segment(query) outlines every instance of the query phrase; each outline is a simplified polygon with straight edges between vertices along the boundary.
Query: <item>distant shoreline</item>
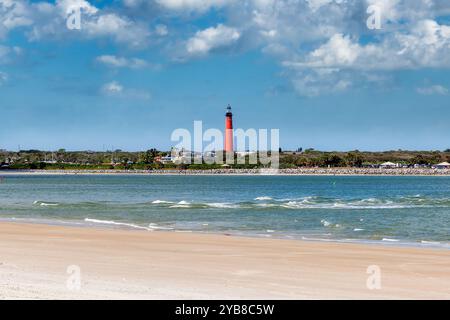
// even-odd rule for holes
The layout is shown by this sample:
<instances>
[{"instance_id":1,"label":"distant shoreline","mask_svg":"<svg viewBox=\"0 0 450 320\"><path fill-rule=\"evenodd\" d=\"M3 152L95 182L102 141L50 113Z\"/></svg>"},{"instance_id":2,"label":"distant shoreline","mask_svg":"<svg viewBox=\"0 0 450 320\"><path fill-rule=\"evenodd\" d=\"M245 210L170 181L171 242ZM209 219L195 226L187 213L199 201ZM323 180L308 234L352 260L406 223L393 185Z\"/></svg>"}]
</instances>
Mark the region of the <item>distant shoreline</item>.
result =
<instances>
[{"instance_id":1,"label":"distant shoreline","mask_svg":"<svg viewBox=\"0 0 450 320\"><path fill-rule=\"evenodd\" d=\"M187 175L191 176L198 175L238 175L242 176L265 175L294 176L450 176L450 169L412 168L394 168L390 169L372 168L299 168L297 169L281 169L277 170L265 169L221 169L199 170L111 170L0 170L0 176L17 175Z\"/></svg>"}]
</instances>

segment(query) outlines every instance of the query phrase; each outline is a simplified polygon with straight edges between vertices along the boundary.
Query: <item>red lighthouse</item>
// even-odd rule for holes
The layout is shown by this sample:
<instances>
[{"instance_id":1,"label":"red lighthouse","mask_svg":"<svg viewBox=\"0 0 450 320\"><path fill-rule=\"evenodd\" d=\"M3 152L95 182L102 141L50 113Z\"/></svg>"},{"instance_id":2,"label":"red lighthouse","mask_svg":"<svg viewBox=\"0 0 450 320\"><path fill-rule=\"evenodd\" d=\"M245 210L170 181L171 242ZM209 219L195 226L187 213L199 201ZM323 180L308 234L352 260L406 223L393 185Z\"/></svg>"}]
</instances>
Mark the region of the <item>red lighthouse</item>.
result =
<instances>
[{"instance_id":1,"label":"red lighthouse","mask_svg":"<svg viewBox=\"0 0 450 320\"><path fill-rule=\"evenodd\" d=\"M226 153L232 153L234 152L233 143L233 126L231 106L229 104L227 107L227 111L225 117L225 138L224 149Z\"/></svg>"}]
</instances>

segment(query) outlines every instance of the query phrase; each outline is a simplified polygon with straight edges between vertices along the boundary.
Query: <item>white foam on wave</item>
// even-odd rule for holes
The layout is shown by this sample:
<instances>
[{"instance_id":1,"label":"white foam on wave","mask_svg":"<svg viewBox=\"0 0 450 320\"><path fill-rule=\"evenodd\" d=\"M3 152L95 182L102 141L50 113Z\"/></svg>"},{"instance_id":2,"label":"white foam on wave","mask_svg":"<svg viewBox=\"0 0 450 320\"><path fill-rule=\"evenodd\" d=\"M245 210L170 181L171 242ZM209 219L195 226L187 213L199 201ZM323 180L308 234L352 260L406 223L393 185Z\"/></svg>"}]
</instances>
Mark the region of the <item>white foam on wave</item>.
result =
<instances>
[{"instance_id":1,"label":"white foam on wave","mask_svg":"<svg viewBox=\"0 0 450 320\"><path fill-rule=\"evenodd\" d=\"M159 226L155 223L150 223L148 227L151 229L160 230L172 230L175 228L167 227L163 227Z\"/></svg>"},{"instance_id":2,"label":"white foam on wave","mask_svg":"<svg viewBox=\"0 0 450 320\"><path fill-rule=\"evenodd\" d=\"M124 226L133 228L137 229L141 229L149 231L153 231L153 228L149 228L128 223L117 222L110 220L103 220L86 218L83 220L86 222L94 223L111 225Z\"/></svg>"},{"instance_id":3,"label":"white foam on wave","mask_svg":"<svg viewBox=\"0 0 450 320\"><path fill-rule=\"evenodd\" d=\"M168 208L190 208L190 205L186 204L176 204L178 205L173 205Z\"/></svg>"},{"instance_id":4,"label":"white foam on wave","mask_svg":"<svg viewBox=\"0 0 450 320\"><path fill-rule=\"evenodd\" d=\"M305 207L301 202L294 201L290 201L288 202L283 204L280 206L286 208L291 209L295 209Z\"/></svg>"},{"instance_id":5,"label":"white foam on wave","mask_svg":"<svg viewBox=\"0 0 450 320\"><path fill-rule=\"evenodd\" d=\"M238 208L239 206L239 205L227 203L207 203L206 205L213 208Z\"/></svg>"},{"instance_id":6,"label":"white foam on wave","mask_svg":"<svg viewBox=\"0 0 450 320\"><path fill-rule=\"evenodd\" d=\"M277 199L267 196L260 196L253 199L256 202L245 203L213 202L214 203L188 201L184 200L180 201L154 200L151 204L170 204L170 208L193 208L198 207L199 209L206 208L228 209L257 208L282 208L294 210L317 209L334 209L338 210L365 209L397 209L418 207L417 203L403 203L385 199L369 198L356 200L334 199L329 199L312 196L307 196L302 198L292 199Z\"/></svg>"},{"instance_id":7,"label":"white foam on wave","mask_svg":"<svg viewBox=\"0 0 450 320\"><path fill-rule=\"evenodd\" d=\"M180 201L176 204L169 207L170 208L190 208L190 203L187 201L181 200L183 201Z\"/></svg>"},{"instance_id":8,"label":"white foam on wave","mask_svg":"<svg viewBox=\"0 0 450 320\"><path fill-rule=\"evenodd\" d=\"M321 223L324 227L336 228L340 228L342 226L339 224L334 224L324 219L323 220L322 218Z\"/></svg>"},{"instance_id":9,"label":"white foam on wave","mask_svg":"<svg viewBox=\"0 0 450 320\"><path fill-rule=\"evenodd\" d=\"M260 201L265 201L272 200L274 199L268 196L260 196L262 197L257 197L253 200Z\"/></svg>"},{"instance_id":10,"label":"white foam on wave","mask_svg":"<svg viewBox=\"0 0 450 320\"><path fill-rule=\"evenodd\" d=\"M356 200L336 199L322 199L319 197L308 196L300 199L282 199L277 201L281 202L280 207L290 209L366 209L398 209L420 207L425 207L421 204L406 202L399 202L392 200L372 198L368 198Z\"/></svg>"},{"instance_id":11,"label":"white foam on wave","mask_svg":"<svg viewBox=\"0 0 450 320\"><path fill-rule=\"evenodd\" d=\"M174 202L162 200L156 200L151 203L153 204L167 204L172 203Z\"/></svg>"},{"instance_id":12,"label":"white foam on wave","mask_svg":"<svg viewBox=\"0 0 450 320\"><path fill-rule=\"evenodd\" d=\"M39 201L34 201L33 204L43 206L56 206L60 205L58 203L54 203Z\"/></svg>"},{"instance_id":13,"label":"white foam on wave","mask_svg":"<svg viewBox=\"0 0 450 320\"><path fill-rule=\"evenodd\" d=\"M422 240L421 243L424 244L428 244L437 245L442 244L438 241L430 241Z\"/></svg>"},{"instance_id":14,"label":"white foam on wave","mask_svg":"<svg viewBox=\"0 0 450 320\"><path fill-rule=\"evenodd\" d=\"M383 237L382 241L391 242L399 242L399 240L398 239L384 238Z\"/></svg>"},{"instance_id":15,"label":"white foam on wave","mask_svg":"<svg viewBox=\"0 0 450 320\"><path fill-rule=\"evenodd\" d=\"M357 232L366 230L364 229L358 228L354 228L353 231Z\"/></svg>"}]
</instances>

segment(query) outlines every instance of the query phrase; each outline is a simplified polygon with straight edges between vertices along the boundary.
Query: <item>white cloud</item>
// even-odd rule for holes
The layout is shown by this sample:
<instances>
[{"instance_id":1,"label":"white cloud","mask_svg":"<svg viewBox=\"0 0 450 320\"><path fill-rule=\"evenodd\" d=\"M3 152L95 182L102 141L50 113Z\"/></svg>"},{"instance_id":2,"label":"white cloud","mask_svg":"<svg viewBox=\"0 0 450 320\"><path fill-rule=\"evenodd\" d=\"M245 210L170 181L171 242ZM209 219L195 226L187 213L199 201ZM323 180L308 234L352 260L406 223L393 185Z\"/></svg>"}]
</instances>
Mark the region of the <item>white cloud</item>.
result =
<instances>
[{"instance_id":1,"label":"white cloud","mask_svg":"<svg viewBox=\"0 0 450 320\"><path fill-rule=\"evenodd\" d=\"M101 93L106 96L110 97L119 98L134 99L145 100L149 100L151 97L150 93L146 91L132 88L126 88L121 84L116 81L112 81L103 85L101 88Z\"/></svg>"},{"instance_id":2,"label":"white cloud","mask_svg":"<svg viewBox=\"0 0 450 320\"><path fill-rule=\"evenodd\" d=\"M330 40L326 43L310 53L309 57L309 61L305 62L304 65L310 67L332 67L349 66L353 65L360 54L362 48L357 44L352 42L349 36L344 36L341 34L336 34L330 38Z\"/></svg>"},{"instance_id":3,"label":"white cloud","mask_svg":"<svg viewBox=\"0 0 450 320\"><path fill-rule=\"evenodd\" d=\"M66 17L75 9L80 9L84 14L91 15L98 13L99 9L94 6L91 5L88 1L82 0L57 0L56 4L59 9L61 10L61 14Z\"/></svg>"},{"instance_id":4,"label":"white cloud","mask_svg":"<svg viewBox=\"0 0 450 320\"><path fill-rule=\"evenodd\" d=\"M306 71L293 73L291 76L293 87L300 95L312 97L318 96L323 94L336 93L342 92L354 86L352 76L348 73L339 71L335 69L318 69L311 71Z\"/></svg>"},{"instance_id":5,"label":"white cloud","mask_svg":"<svg viewBox=\"0 0 450 320\"><path fill-rule=\"evenodd\" d=\"M238 30L221 24L216 27L212 27L199 31L191 38L187 41L186 46L186 50L188 54L193 55L203 55L208 53L212 50L219 48L227 47L235 43L241 36Z\"/></svg>"},{"instance_id":6,"label":"white cloud","mask_svg":"<svg viewBox=\"0 0 450 320\"><path fill-rule=\"evenodd\" d=\"M169 32L167 26L163 24L158 24L155 28L155 33L159 36L167 36Z\"/></svg>"},{"instance_id":7,"label":"white cloud","mask_svg":"<svg viewBox=\"0 0 450 320\"><path fill-rule=\"evenodd\" d=\"M447 95L449 94L449 90L445 87L441 85L432 85L432 86L417 88L417 92L420 94L425 95Z\"/></svg>"},{"instance_id":8,"label":"white cloud","mask_svg":"<svg viewBox=\"0 0 450 320\"><path fill-rule=\"evenodd\" d=\"M10 48L6 46L0 45L0 61L2 64L10 52Z\"/></svg>"},{"instance_id":9,"label":"white cloud","mask_svg":"<svg viewBox=\"0 0 450 320\"><path fill-rule=\"evenodd\" d=\"M115 14L106 14L98 17L98 19L88 21L83 25L91 35L101 35L99 36L109 35L122 32L131 26L131 22L124 18L120 17Z\"/></svg>"},{"instance_id":10,"label":"white cloud","mask_svg":"<svg viewBox=\"0 0 450 320\"><path fill-rule=\"evenodd\" d=\"M82 0L57 0L55 4L41 1L39 2L34 2L23 0L14 1L14 4L19 3L21 10L15 9L17 5L6 7L3 3L7 2L12 0L0 0L0 38L5 36L11 28L12 21L8 24L3 23L13 20L5 20L4 15L10 16L14 14L15 18L15 24L19 26L26 26L26 33L30 41L70 39L93 39L108 38L120 43L125 43L133 47L144 47L149 41L150 34L146 21L135 21L120 13L120 9L116 12L106 9L100 9L92 5L88 1ZM81 12L81 30L69 30L66 26L66 20L74 8L79 8Z\"/></svg>"},{"instance_id":11,"label":"white cloud","mask_svg":"<svg viewBox=\"0 0 450 320\"><path fill-rule=\"evenodd\" d=\"M221 7L230 3L234 0L156 0L156 3L168 9L183 11L181 10L194 11L198 11L203 12L213 7ZM137 0L127 0L130 2L140 2Z\"/></svg>"},{"instance_id":12,"label":"white cloud","mask_svg":"<svg viewBox=\"0 0 450 320\"><path fill-rule=\"evenodd\" d=\"M424 20L418 22L412 29L411 33L397 32L386 37L378 44L370 43L362 46L357 39L353 40L347 35L337 34L333 36L325 43L316 49L312 51L304 58L300 58L299 61L285 61L284 65L288 67L307 68L346 68L358 70L381 70L412 69L443 66L450 67L450 27L445 25L440 25L436 22L431 20Z\"/></svg>"},{"instance_id":13,"label":"white cloud","mask_svg":"<svg viewBox=\"0 0 450 320\"><path fill-rule=\"evenodd\" d=\"M306 0L307 4L308 2L309 9L310 7L312 11L316 11L322 7L328 5L335 3L338 4L346 3L348 1L346 0Z\"/></svg>"},{"instance_id":14,"label":"white cloud","mask_svg":"<svg viewBox=\"0 0 450 320\"><path fill-rule=\"evenodd\" d=\"M86 0L58 0L54 2L23 0L0 0L0 39L4 39L12 29L24 29L30 40L88 40L107 39L134 49L153 45L153 48L174 52L183 60L192 57L202 57L231 48L242 50L259 50L281 64L283 71L300 94L313 93L337 92L351 88L358 82L382 78L393 71L401 69L450 68L450 27L444 18L450 14L450 1L446 0L126 0L116 4L96 7ZM66 10L72 5L82 8L82 30L69 32L65 26ZM380 7L382 16L382 30L368 30L366 25L367 9L371 4ZM106 56L97 62L117 68L138 67L139 63L129 58ZM210 9L216 10L221 24L191 34L193 30Z\"/></svg>"},{"instance_id":15,"label":"white cloud","mask_svg":"<svg viewBox=\"0 0 450 320\"><path fill-rule=\"evenodd\" d=\"M141 28L137 25L126 18L121 17L115 14L105 14L99 16L94 19L89 20L82 24L82 29L84 29L88 36L93 38L97 37L110 36L120 42L127 42L134 46L141 46L144 44L145 38L149 33L145 28Z\"/></svg>"},{"instance_id":16,"label":"white cloud","mask_svg":"<svg viewBox=\"0 0 450 320\"><path fill-rule=\"evenodd\" d=\"M413 70L427 68L450 68L450 27L446 25L440 25L436 21L427 19L419 21L411 25L407 31L397 31L383 37L380 41L361 44L358 38L353 38L349 35L336 34L315 49L303 54L298 53L292 58L283 61L282 65L290 72L294 86L300 94L317 95L317 91L324 92L334 92L339 90L329 84L331 74L325 74L325 70L332 70L332 80L339 81L344 73L352 72L351 78L361 80L366 82L370 81L370 77L363 77L364 73L372 73L372 78L379 72L384 73L404 69ZM351 85L345 85L344 89Z\"/></svg>"},{"instance_id":17,"label":"white cloud","mask_svg":"<svg viewBox=\"0 0 450 320\"><path fill-rule=\"evenodd\" d=\"M8 80L8 74L5 73L0 71L0 86L1 86L7 82Z\"/></svg>"},{"instance_id":18,"label":"white cloud","mask_svg":"<svg viewBox=\"0 0 450 320\"><path fill-rule=\"evenodd\" d=\"M110 67L119 68L126 68L139 69L146 68L150 66L145 60L137 58L132 58L118 57L114 55L103 55L96 58L97 62Z\"/></svg>"},{"instance_id":19,"label":"white cloud","mask_svg":"<svg viewBox=\"0 0 450 320\"><path fill-rule=\"evenodd\" d=\"M12 47L4 46L5 45L0 45L0 64L5 64L12 63L22 56L23 52L22 48L16 46Z\"/></svg>"},{"instance_id":20,"label":"white cloud","mask_svg":"<svg viewBox=\"0 0 450 320\"><path fill-rule=\"evenodd\" d=\"M20 27L32 25L32 21L29 16L31 14L29 8L29 7L25 1L0 0L0 39L5 38L9 31Z\"/></svg>"},{"instance_id":21,"label":"white cloud","mask_svg":"<svg viewBox=\"0 0 450 320\"><path fill-rule=\"evenodd\" d=\"M115 95L120 94L123 92L124 88L122 85L115 81L109 83L107 83L102 86L102 92L106 94L107 95Z\"/></svg>"}]
</instances>

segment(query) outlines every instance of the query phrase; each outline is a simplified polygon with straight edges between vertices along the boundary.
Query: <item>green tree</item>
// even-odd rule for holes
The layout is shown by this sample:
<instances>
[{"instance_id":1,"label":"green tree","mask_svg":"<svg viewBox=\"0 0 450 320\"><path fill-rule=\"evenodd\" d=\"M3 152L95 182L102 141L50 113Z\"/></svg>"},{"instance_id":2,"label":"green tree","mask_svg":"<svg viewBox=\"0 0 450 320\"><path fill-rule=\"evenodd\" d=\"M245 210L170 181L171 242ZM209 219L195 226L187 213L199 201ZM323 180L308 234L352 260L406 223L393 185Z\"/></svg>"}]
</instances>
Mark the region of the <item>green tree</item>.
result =
<instances>
[{"instance_id":1,"label":"green tree","mask_svg":"<svg viewBox=\"0 0 450 320\"><path fill-rule=\"evenodd\" d=\"M158 152L155 148L147 150L143 155L142 160L145 164L151 164L154 162L154 158L158 155Z\"/></svg>"},{"instance_id":2,"label":"green tree","mask_svg":"<svg viewBox=\"0 0 450 320\"><path fill-rule=\"evenodd\" d=\"M362 156L359 151L353 151L355 152L350 152L346 154L345 159L346 164L349 166L357 167L361 167L363 163L363 159L364 160Z\"/></svg>"},{"instance_id":3,"label":"green tree","mask_svg":"<svg viewBox=\"0 0 450 320\"><path fill-rule=\"evenodd\" d=\"M337 167L341 166L344 162L342 158L339 156L335 154L325 154L321 156L320 160L320 164L323 166Z\"/></svg>"}]
</instances>

